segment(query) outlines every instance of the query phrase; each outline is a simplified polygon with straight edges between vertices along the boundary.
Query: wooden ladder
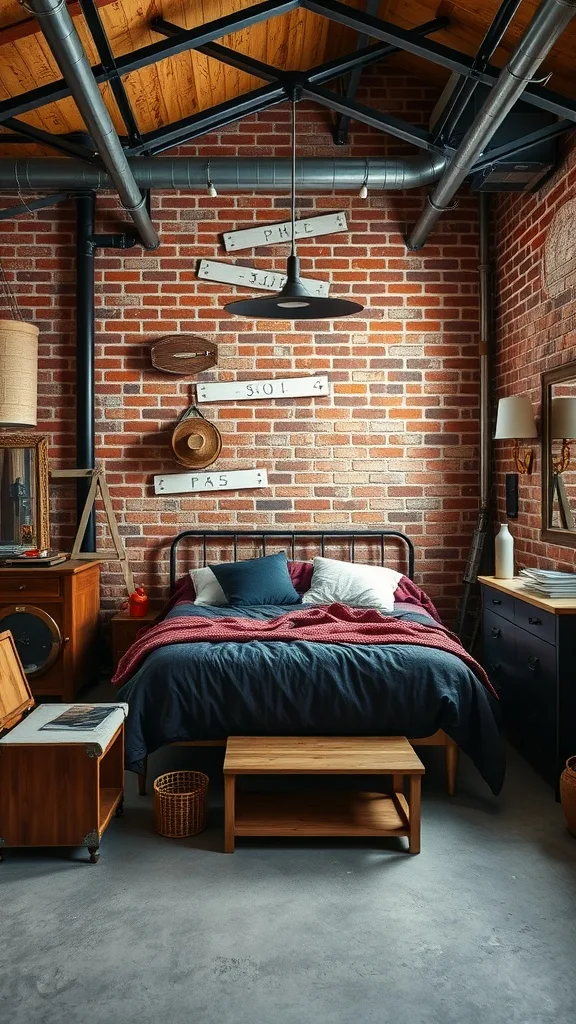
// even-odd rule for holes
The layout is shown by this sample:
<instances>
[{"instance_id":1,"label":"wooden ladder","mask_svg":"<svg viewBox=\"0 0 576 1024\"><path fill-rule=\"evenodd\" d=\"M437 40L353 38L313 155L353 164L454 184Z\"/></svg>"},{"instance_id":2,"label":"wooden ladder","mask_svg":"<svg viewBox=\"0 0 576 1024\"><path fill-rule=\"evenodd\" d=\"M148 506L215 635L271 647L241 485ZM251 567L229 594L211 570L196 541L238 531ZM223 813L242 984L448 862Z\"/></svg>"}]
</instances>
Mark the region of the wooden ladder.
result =
<instances>
[{"instance_id":1,"label":"wooden ladder","mask_svg":"<svg viewBox=\"0 0 576 1024\"><path fill-rule=\"evenodd\" d=\"M71 558L84 560L99 559L107 561L119 561L128 593L132 593L134 589L134 581L125 545L119 531L103 466L98 464L94 469L56 469L51 471L51 478L56 479L91 479L90 485L78 527L71 554ZM107 550L90 552L80 551L81 546L87 527L89 517L96 499L98 490L100 491L114 548Z\"/></svg>"}]
</instances>

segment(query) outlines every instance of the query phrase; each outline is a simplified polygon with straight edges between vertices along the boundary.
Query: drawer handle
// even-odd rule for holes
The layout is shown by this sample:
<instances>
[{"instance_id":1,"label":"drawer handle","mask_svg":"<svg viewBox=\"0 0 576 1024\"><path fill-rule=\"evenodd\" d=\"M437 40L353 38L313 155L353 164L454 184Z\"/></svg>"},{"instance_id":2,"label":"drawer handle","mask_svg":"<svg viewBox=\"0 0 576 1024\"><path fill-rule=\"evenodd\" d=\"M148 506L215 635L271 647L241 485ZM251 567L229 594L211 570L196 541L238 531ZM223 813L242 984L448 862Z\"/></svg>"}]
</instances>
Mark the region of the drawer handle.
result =
<instances>
[{"instance_id":1,"label":"drawer handle","mask_svg":"<svg viewBox=\"0 0 576 1024\"><path fill-rule=\"evenodd\" d=\"M491 632L491 636L495 638L499 638L501 635L501 629L497 627L492 627Z\"/></svg>"},{"instance_id":2,"label":"drawer handle","mask_svg":"<svg viewBox=\"0 0 576 1024\"><path fill-rule=\"evenodd\" d=\"M542 625L542 620L539 618L529 617L528 620L529 624L538 626Z\"/></svg>"},{"instance_id":3,"label":"drawer handle","mask_svg":"<svg viewBox=\"0 0 576 1024\"><path fill-rule=\"evenodd\" d=\"M502 600L500 599L494 599L493 597L492 602L495 605L500 605L502 604Z\"/></svg>"},{"instance_id":4,"label":"drawer handle","mask_svg":"<svg viewBox=\"0 0 576 1024\"><path fill-rule=\"evenodd\" d=\"M26 584L23 584L18 587L19 592L20 591L22 591L26 589Z\"/></svg>"},{"instance_id":5,"label":"drawer handle","mask_svg":"<svg viewBox=\"0 0 576 1024\"><path fill-rule=\"evenodd\" d=\"M531 671L535 671L539 664L539 658L535 656L530 656L528 659L528 667Z\"/></svg>"}]
</instances>

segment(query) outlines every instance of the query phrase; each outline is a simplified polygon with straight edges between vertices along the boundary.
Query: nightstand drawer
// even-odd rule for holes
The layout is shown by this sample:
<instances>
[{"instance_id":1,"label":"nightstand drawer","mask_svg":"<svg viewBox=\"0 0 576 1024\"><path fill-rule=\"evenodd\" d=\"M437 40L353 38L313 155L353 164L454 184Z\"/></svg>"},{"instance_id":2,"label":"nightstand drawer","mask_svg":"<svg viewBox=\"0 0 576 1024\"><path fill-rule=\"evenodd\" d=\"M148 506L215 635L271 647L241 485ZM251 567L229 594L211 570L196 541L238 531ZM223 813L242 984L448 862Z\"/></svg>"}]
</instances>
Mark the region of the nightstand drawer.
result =
<instances>
[{"instance_id":1,"label":"nightstand drawer","mask_svg":"<svg viewBox=\"0 0 576 1024\"><path fill-rule=\"evenodd\" d=\"M489 610L496 613L514 623L514 599L512 596L499 591L494 588L483 586L483 606L485 610Z\"/></svg>"},{"instance_id":2,"label":"nightstand drawer","mask_svg":"<svg viewBox=\"0 0 576 1024\"><path fill-rule=\"evenodd\" d=\"M531 634L544 640L550 644L556 644L556 626L557 618L554 614L547 612L518 599L514 601L515 620L516 624Z\"/></svg>"},{"instance_id":3,"label":"nightstand drawer","mask_svg":"<svg viewBox=\"0 0 576 1024\"><path fill-rule=\"evenodd\" d=\"M26 579L24 574L27 570L23 570L17 577L0 577L0 602L11 601L16 598L28 601L37 599L50 598L58 598L61 594L61 580L53 577L42 579L35 575L32 579Z\"/></svg>"},{"instance_id":4,"label":"nightstand drawer","mask_svg":"<svg viewBox=\"0 0 576 1024\"><path fill-rule=\"evenodd\" d=\"M515 625L500 616L485 609L483 623L483 656L484 666L491 681L498 692L501 688L503 677L507 675L512 671L516 660L515 643Z\"/></svg>"}]
</instances>

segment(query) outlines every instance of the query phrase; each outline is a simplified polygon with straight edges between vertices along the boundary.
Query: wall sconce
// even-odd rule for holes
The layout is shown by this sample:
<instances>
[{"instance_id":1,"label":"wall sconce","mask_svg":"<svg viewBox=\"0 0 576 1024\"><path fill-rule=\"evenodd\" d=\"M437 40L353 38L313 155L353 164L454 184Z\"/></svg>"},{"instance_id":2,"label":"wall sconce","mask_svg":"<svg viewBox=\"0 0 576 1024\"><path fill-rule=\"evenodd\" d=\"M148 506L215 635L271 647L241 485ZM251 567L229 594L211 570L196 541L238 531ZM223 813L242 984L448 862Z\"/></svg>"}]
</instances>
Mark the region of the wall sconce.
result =
<instances>
[{"instance_id":1,"label":"wall sconce","mask_svg":"<svg viewBox=\"0 0 576 1024\"><path fill-rule=\"evenodd\" d=\"M514 441L513 456L516 469L519 474L528 474L532 472L534 455L532 446L520 453L519 439L534 438L538 436L531 403L529 396L525 395L520 395L500 399L498 405L495 440L511 439Z\"/></svg>"},{"instance_id":2,"label":"wall sconce","mask_svg":"<svg viewBox=\"0 0 576 1024\"><path fill-rule=\"evenodd\" d=\"M571 461L570 442L576 439L576 397L559 397L551 400L551 440L562 439L561 451L559 457L552 457L553 472L559 475L567 470Z\"/></svg>"}]
</instances>

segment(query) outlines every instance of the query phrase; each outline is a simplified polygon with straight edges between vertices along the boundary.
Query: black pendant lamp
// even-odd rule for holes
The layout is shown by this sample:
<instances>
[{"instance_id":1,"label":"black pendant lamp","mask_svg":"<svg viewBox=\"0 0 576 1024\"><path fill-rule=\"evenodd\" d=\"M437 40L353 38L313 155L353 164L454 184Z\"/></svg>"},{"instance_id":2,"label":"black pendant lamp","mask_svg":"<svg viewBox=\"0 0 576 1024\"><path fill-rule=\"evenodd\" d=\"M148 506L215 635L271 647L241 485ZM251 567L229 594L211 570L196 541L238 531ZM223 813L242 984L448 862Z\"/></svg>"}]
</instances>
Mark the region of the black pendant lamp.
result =
<instances>
[{"instance_id":1,"label":"black pendant lamp","mask_svg":"<svg viewBox=\"0 0 576 1024\"><path fill-rule=\"evenodd\" d=\"M251 319L292 320L334 319L360 312L364 307L359 303L346 299L309 295L300 278L300 262L296 254L295 234L296 182L296 97L292 94L292 159L291 182L291 216L292 230L291 253L287 260L287 281L278 295L235 300L226 304L224 308L232 314L247 317Z\"/></svg>"}]
</instances>

